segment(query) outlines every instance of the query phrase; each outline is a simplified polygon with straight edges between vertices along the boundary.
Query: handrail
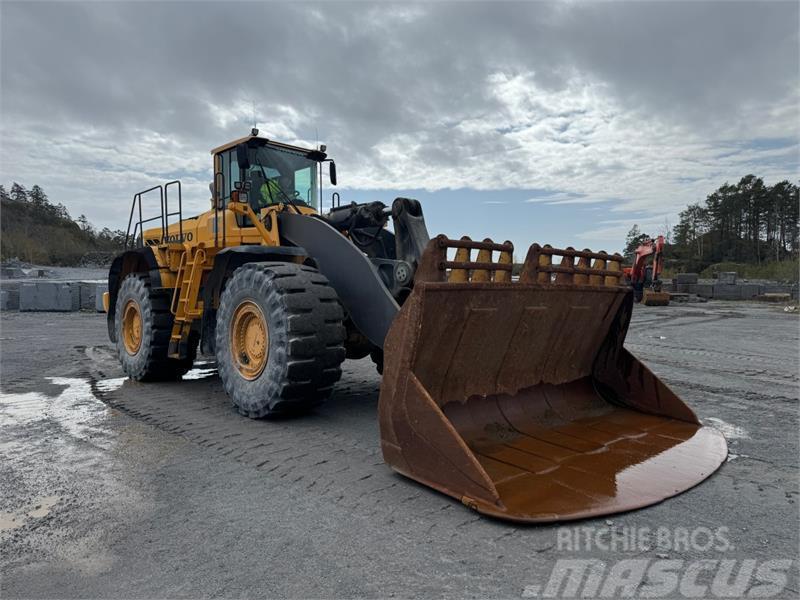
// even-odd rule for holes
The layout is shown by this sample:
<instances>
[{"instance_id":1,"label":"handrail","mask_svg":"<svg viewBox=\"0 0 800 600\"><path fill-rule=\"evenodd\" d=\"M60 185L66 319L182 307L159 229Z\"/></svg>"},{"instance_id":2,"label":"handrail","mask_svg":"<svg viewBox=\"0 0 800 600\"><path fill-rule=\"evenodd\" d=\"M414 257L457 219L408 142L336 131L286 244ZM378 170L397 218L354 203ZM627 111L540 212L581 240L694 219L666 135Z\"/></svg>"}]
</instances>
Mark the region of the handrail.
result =
<instances>
[{"instance_id":1,"label":"handrail","mask_svg":"<svg viewBox=\"0 0 800 600\"><path fill-rule=\"evenodd\" d=\"M124 249L135 247L137 240L137 231L139 236L139 247L144 246L143 231L144 224L157 220L161 220L161 242L164 243L167 238L168 220L170 216L178 216L179 222L180 239L183 240L182 219L182 200L181 183L176 179L163 185L159 184L134 194L125 235ZM143 215L143 199L146 195L155 190L159 190L159 205L160 211L158 215L145 219ZM170 213L168 209L168 192L171 185L177 185L178 191L178 211ZM134 221L134 215L138 215L138 220Z\"/></svg>"},{"instance_id":2,"label":"handrail","mask_svg":"<svg viewBox=\"0 0 800 600\"><path fill-rule=\"evenodd\" d=\"M183 243L182 212L182 193L181 182L178 180L168 181L164 186L164 210L166 222L165 237L169 227L169 217L178 215L179 233L179 238ZM170 185L177 185L178 201L178 211L169 213L168 205L168 194Z\"/></svg>"}]
</instances>

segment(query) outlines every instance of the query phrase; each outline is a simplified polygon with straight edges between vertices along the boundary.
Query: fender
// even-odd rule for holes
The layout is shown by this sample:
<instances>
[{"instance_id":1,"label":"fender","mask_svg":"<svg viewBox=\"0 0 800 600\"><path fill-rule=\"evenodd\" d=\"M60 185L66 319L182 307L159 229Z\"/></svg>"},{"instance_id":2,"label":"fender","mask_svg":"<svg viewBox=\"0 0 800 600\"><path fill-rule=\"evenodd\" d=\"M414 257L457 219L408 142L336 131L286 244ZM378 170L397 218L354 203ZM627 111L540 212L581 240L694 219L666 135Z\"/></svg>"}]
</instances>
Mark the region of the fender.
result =
<instances>
[{"instance_id":1,"label":"fender","mask_svg":"<svg viewBox=\"0 0 800 600\"><path fill-rule=\"evenodd\" d=\"M109 302L107 317L107 324L109 337L112 342L116 343L115 308L119 287L123 279L130 273L143 273L149 276L151 287L161 287L161 280L160 269L152 249L145 247L125 251L114 259L109 270L108 282Z\"/></svg>"},{"instance_id":2,"label":"fender","mask_svg":"<svg viewBox=\"0 0 800 600\"><path fill-rule=\"evenodd\" d=\"M214 265L207 278L202 291L203 311L201 326L201 354L213 354L216 322L216 316L220 295L228 278L232 275L235 270L244 264L255 262L296 262L303 263L308 261L308 255L304 248L291 246L276 246L244 245L224 249L217 254L214 261Z\"/></svg>"},{"instance_id":3,"label":"fender","mask_svg":"<svg viewBox=\"0 0 800 600\"><path fill-rule=\"evenodd\" d=\"M306 249L317 264L317 268L330 282L351 319L360 332L375 346L382 348L387 333L399 310L399 306L383 282L376 268L365 254L335 228L319 217L283 212L278 215L281 238Z\"/></svg>"}]
</instances>

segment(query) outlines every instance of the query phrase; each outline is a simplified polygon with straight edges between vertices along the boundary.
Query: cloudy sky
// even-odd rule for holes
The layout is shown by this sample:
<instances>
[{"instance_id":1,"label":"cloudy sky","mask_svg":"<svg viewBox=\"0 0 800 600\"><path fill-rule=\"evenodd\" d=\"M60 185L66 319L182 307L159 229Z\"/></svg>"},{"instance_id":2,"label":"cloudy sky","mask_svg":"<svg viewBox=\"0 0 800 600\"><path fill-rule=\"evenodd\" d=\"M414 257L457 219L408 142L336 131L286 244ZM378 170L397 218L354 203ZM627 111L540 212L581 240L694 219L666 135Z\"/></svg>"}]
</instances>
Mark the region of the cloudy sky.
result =
<instances>
[{"instance_id":1,"label":"cloudy sky","mask_svg":"<svg viewBox=\"0 0 800 600\"><path fill-rule=\"evenodd\" d=\"M0 183L41 184L52 200L64 203L74 217L84 212L98 226L124 228L133 192L168 179L181 178L188 210L206 210L211 173L210 148L248 133L255 108L259 129L268 137L298 144L326 143L339 168L339 190L344 201L390 200L399 195L422 199L431 232L513 240L520 255L532 241L618 251L633 222L654 233L675 222L679 211L724 183L754 172L770 183L799 176L800 90L797 2L684 2L370 3L96 2L3 2L0 6Z\"/></svg>"}]
</instances>

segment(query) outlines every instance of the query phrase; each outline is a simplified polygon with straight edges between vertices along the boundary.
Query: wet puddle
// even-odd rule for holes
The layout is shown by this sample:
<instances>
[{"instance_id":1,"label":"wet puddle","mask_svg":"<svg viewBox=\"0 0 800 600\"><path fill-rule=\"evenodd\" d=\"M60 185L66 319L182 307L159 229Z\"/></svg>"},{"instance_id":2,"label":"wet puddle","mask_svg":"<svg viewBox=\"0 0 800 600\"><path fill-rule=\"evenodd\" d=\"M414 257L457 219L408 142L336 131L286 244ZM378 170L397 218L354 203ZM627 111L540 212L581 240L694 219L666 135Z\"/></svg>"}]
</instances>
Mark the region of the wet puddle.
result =
<instances>
[{"instance_id":1,"label":"wet puddle","mask_svg":"<svg viewBox=\"0 0 800 600\"><path fill-rule=\"evenodd\" d=\"M54 395L50 395L40 392L0 393L0 412L3 416L3 424L23 425L43 420L54 421L73 437L82 438L101 421L107 416L109 409L97 399L88 380L79 378L49 377L44 379L55 386L64 386L63 390Z\"/></svg>"},{"instance_id":2,"label":"wet puddle","mask_svg":"<svg viewBox=\"0 0 800 600\"><path fill-rule=\"evenodd\" d=\"M0 532L5 532L14 530L22 527L32 520L44 518L50 513L52 509L62 498L56 495L52 495L33 500L28 506L14 512L0 513Z\"/></svg>"}]
</instances>

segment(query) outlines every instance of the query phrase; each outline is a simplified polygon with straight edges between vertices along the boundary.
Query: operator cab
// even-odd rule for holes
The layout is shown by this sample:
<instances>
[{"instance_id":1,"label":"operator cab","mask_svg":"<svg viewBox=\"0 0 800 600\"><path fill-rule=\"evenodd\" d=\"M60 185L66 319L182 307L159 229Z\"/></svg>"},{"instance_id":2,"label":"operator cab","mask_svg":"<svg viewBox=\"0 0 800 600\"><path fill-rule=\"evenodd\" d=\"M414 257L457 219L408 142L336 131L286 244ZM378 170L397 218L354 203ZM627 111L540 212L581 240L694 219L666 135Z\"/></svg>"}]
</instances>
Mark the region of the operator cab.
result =
<instances>
[{"instance_id":1,"label":"operator cab","mask_svg":"<svg viewBox=\"0 0 800 600\"><path fill-rule=\"evenodd\" d=\"M257 136L259 130L253 129L251 135L212 150L214 157L214 194L221 208L227 204L234 189L247 191L249 204L256 214L267 206L281 204L294 204L319 210L321 162L331 162L330 172L332 184L336 184L335 165L322 150L311 150L276 142Z\"/></svg>"}]
</instances>

